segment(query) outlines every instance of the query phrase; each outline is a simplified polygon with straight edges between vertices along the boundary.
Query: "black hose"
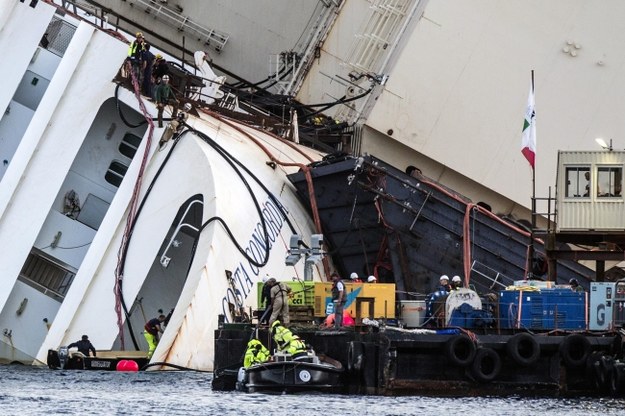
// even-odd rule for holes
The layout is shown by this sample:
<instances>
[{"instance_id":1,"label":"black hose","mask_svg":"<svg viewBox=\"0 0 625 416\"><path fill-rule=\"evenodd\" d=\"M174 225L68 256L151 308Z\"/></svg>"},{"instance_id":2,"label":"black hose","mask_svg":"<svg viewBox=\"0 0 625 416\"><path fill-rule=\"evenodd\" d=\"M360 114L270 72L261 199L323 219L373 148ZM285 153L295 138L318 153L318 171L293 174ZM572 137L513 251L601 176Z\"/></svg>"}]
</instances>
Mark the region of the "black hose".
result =
<instances>
[{"instance_id":1,"label":"black hose","mask_svg":"<svg viewBox=\"0 0 625 416\"><path fill-rule=\"evenodd\" d=\"M279 209L293 234L297 234L296 230L284 209L283 205L279 202L277 198L266 186L263 182L259 180L257 176L253 174L249 168L231 155L217 143L201 132L195 131L201 137L206 137L209 141L206 142L221 153L219 154L225 154L230 158L248 174L265 192L274 203L278 209ZM259 214L262 219L262 215L259 211Z\"/></svg>"},{"instance_id":2,"label":"black hose","mask_svg":"<svg viewBox=\"0 0 625 416\"><path fill-rule=\"evenodd\" d=\"M265 259L261 262L259 262L249 256L240 245L224 220L219 217L213 217L208 220L199 228L198 235L209 224L214 221L220 222L233 243L237 249L250 263L257 267L262 267L266 265L269 259L269 239L266 221L259 203L254 193L236 165L243 169L267 194L282 214L292 233L296 235L296 230L293 224L290 220L282 205L275 196L246 166L224 149L206 134L194 129L189 129L188 124L183 125L188 128L179 133L174 139L173 144L147 189L145 194L136 212L134 220L130 226L127 237L127 242L120 256L120 275L123 276L125 267L125 262L135 226L145 204L156 182L172 154L180 138L185 134L191 132L196 134L217 151L235 171L246 187L253 201L260 219L263 229L265 248ZM119 294L122 306L127 319L130 315L123 294L121 281L119 287ZM135 338L130 320L126 319L127 324L136 350L140 350L138 344ZM120 117L123 117L119 108L119 100L117 100L120 113ZM197 241L194 245L193 252L197 246Z\"/></svg>"},{"instance_id":3,"label":"black hose","mask_svg":"<svg viewBox=\"0 0 625 416\"><path fill-rule=\"evenodd\" d=\"M154 362L156 363L151 363L147 364L141 368L141 371L147 370L148 368L157 366L174 368L178 370L187 371L191 371L205 373L209 373L212 371L199 370L181 366L175 364L164 362Z\"/></svg>"}]
</instances>

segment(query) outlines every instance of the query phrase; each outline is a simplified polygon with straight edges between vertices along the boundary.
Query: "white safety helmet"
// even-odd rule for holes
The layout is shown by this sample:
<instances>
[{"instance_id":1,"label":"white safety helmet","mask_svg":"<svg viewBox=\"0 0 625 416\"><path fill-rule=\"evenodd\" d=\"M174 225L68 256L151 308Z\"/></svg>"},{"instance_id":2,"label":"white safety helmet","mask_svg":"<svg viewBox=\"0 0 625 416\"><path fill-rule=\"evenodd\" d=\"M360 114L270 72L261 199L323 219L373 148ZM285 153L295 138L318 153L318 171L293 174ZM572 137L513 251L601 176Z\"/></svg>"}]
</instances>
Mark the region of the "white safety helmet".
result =
<instances>
[{"instance_id":1,"label":"white safety helmet","mask_svg":"<svg viewBox=\"0 0 625 416\"><path fill-rule=\"evenodd\" d=\"M461 276L456 275L452 278L452 282L460 282L463 280L459 277Z\"/></svg>"},{"instance_id":2,"label":"white safety helmet","mask_svg":"<svg viewBox=\"0 0 625 416\"><path fill-rule=\"evenodd\" d=\"M442 275L439 280L441 284L442 283L444 282L442 281L446 281L449 282L449 277L446 275Z\"/></svg>"},{"instance_id":3,"label":"white safety helmet","mask_svg":"<svg viewBox=\"0 0 625 416\"><path fill-rule=\"evenodd\" d=\"M375 278L376 277L372 275L368 277L367 282L370 283L376 282L378 280Z\"/></svg>"},{"instance_id":4,"label":"white safety helmet","mask_svg":"<svg viewBox=\"0 0 625 416\"><path fill-rule=\"evenodd\" d=\"M185 103L183 107L184 111L188 112L189 111L193 108L192 107L191 103Z\"/></svg>"},{"instance_id":5,"label":"white safety helmet","mask_svg":"<svg viewBox=\"0 0 625 416\"><path fill-rule=\"evenodd\" d=\"M169 81L169 79L170 79L168 75L164 75L162 78L163 81Z\"/></svg>"},{"instance_id":6,"label":"white safety helmet","mask_svg":"<svg viewBox=\"0 0 625 416\"><path fill-rule=\"evenodd\" d=\"M354 272L352 274L351 272L350 279L353 280L359 279L358 278L358 274Z\"/></svg>"},{"instance_id":7,"label":"white safety helmet","mask_svg":"<svg viewBox=\"0 0 625 416\"><path fill-rule=\"evenodd\" d=\"M262 281L263 283L267 283L267 282L269 279L270 278L269 275L264 275L266 276L262 277Z\"/></svg>"}]
</instances>

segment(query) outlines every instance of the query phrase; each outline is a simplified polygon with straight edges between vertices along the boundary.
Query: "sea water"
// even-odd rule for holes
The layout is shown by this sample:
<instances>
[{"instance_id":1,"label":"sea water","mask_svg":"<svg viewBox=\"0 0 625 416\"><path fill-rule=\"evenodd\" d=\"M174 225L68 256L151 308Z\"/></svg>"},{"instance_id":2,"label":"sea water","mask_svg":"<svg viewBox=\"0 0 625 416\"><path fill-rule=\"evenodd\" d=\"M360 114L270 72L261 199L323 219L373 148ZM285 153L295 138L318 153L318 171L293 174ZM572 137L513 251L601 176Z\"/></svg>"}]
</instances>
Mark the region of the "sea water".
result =
<instances>
[{"instance_id":1,"label":"sea water","mask_svg":"<svg viewBox=\"0 0 625 416\"><path fill-rule=\"evenodd\" d=\"M414 396L389 397L383 396L351 396L326 394L272 395L211 391L212 374L208 373L185 371L153 371L129 373L104 371L52 370L45 367L34 367L11 365L0 365L0 415L202 415L260 415L325 416L333 415L452 415L456 416L479 415L568 415L625 415L625 399L599 398L582 398L568 399L512 397L445 398Z\"/></svg>"}]
</instances>

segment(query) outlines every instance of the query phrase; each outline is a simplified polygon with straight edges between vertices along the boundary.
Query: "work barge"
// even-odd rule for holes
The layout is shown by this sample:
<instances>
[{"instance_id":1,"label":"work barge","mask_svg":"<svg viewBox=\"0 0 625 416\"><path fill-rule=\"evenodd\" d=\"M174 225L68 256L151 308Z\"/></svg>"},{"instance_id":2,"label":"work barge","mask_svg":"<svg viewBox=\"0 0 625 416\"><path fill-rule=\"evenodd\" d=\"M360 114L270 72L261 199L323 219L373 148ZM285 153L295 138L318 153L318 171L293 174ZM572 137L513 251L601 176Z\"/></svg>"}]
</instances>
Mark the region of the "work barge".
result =
<instances>
[{"instance_id":1,"label":"work barge","mask_svg":"<svg viewBox=\"0 0 625 416\"><path fill-rule=\"evenodd\" d=\"M578 333L532 334L525 332L502 334L479 333L453 328L440 332L414 332L391 326L359 326L337 330L327 330L297 325L290 328L310 344L317 353L321 352L341 362L345 370L341 384L336 386L333 393L384 395L407 395L420 394L436 396L521 394L547 396L609 395L620 396L625 394L623 381L625 376L622 366L611 358L622 353L621 334L609 333L593 336ZM238 367L253 329L243 324L230 324L216 332L213 390L234 390L236 378L233 363ZM268 340L268 331L262 328L259 333L260 340Z\"/></svg>"},{"instance_id":2,"label":"work barge","mask_svg":"<svg viewBox=\"0 0 625 416\"><path fill-rule=\"evenodd\" d=\"M625 363L623 359L623 325L625 321L625 281L604 267L607 262L624 258L620 243L625 231L625 201L619 192L625 160L624 152L559 152L557 193L547 199L546 222L519 221L492 213L488 204L475 202L411 169L409 174L371 156L333 155L289 177L303 203L320 219L325 244L340 275L347 276L354 270L362 276L375 275L379 284L347 284L348 300L346 307L356 325L337 329L323 326L331 299L329 282L302 282L315 286L299 290L311 296L297 303L290 328L317 352L339 360L345 371L334 392L350 394L400 395L423 394L436 396L521 394L547 396L625 396ZM240 366L248 339L255 336L273 349L268 328L253 323L222 323L215 334L214 390L234 389L233 368ZM463 287L434 302L428 295L437 290L441 274L463 276ZM569 280L576 279L584 291L572 291ZM308 305L309 316L297 315L302 305ZM594 271L579 260L596 261ZM312 177L313 190L305 178Z\"/></svg>"}]
</instances>

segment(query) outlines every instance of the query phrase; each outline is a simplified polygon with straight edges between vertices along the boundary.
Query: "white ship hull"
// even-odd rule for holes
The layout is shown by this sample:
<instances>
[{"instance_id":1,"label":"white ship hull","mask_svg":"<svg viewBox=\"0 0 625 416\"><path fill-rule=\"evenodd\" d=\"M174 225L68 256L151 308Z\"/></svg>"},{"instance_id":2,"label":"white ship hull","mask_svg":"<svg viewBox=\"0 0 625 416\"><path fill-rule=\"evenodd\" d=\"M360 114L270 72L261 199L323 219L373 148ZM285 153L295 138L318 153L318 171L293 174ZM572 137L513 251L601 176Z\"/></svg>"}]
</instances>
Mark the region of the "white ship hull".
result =
<instances>
[{"instance_id":1,"label":"white ship hull","mask_svg":"<svg viewBox=\"0 0 625 416\"><path fill-rule=\"evenodd\" d=\"M0 108L11 108L0 120L0 132L24 132L13 136L13 145L1 149L9 155L0 184L0 240L3 244L0 279L5 290L0 295L0 361L45 362L47 350L71 343L87 333L97 349L148 349L142 333L145 320L175 310L152 360L205 370L213 369L213 336L219 314L231 320L230 305L247 312L256 306L256 293L252 289L265 273L282 280L304 277L303 261L294 267L285 265L289 238L294 232L306 236L314 233L313 223L298 202L285 175L320 156L313 151L300 148L261 131L202 113L187 123L200 133L184 132L176 143L170 141L159 151L158 141L165 130L143 123L142 106L135 95L112 82L126 55L127 45L84 22L78 24L62 57L49 56L49 51L37 46L49 23L55 8L41 1L35 8L18 2L0 12L0 20L5 24L0 36L10 75L0 98ZM70 217L63 204L68 191L74 191L80 200L81 211ZM230 161L206 140L207 136L232 156ZM42 278L42 267L59 278L52 283ZM144 100L148 119L156 116L154 105ZM27 22L30 29L21 37L11 36ZM137 212L131 228L127 227L128 217ZM26 106L25 115L14 110ZM264 265L257 268L249 258ZM278 166L267 164L273 157ZM127 240L127 252L120 248ZM276 197L271 198L261 184ZM245 166L256 178L244 171Z\"/></svg>"}]
</instances>

